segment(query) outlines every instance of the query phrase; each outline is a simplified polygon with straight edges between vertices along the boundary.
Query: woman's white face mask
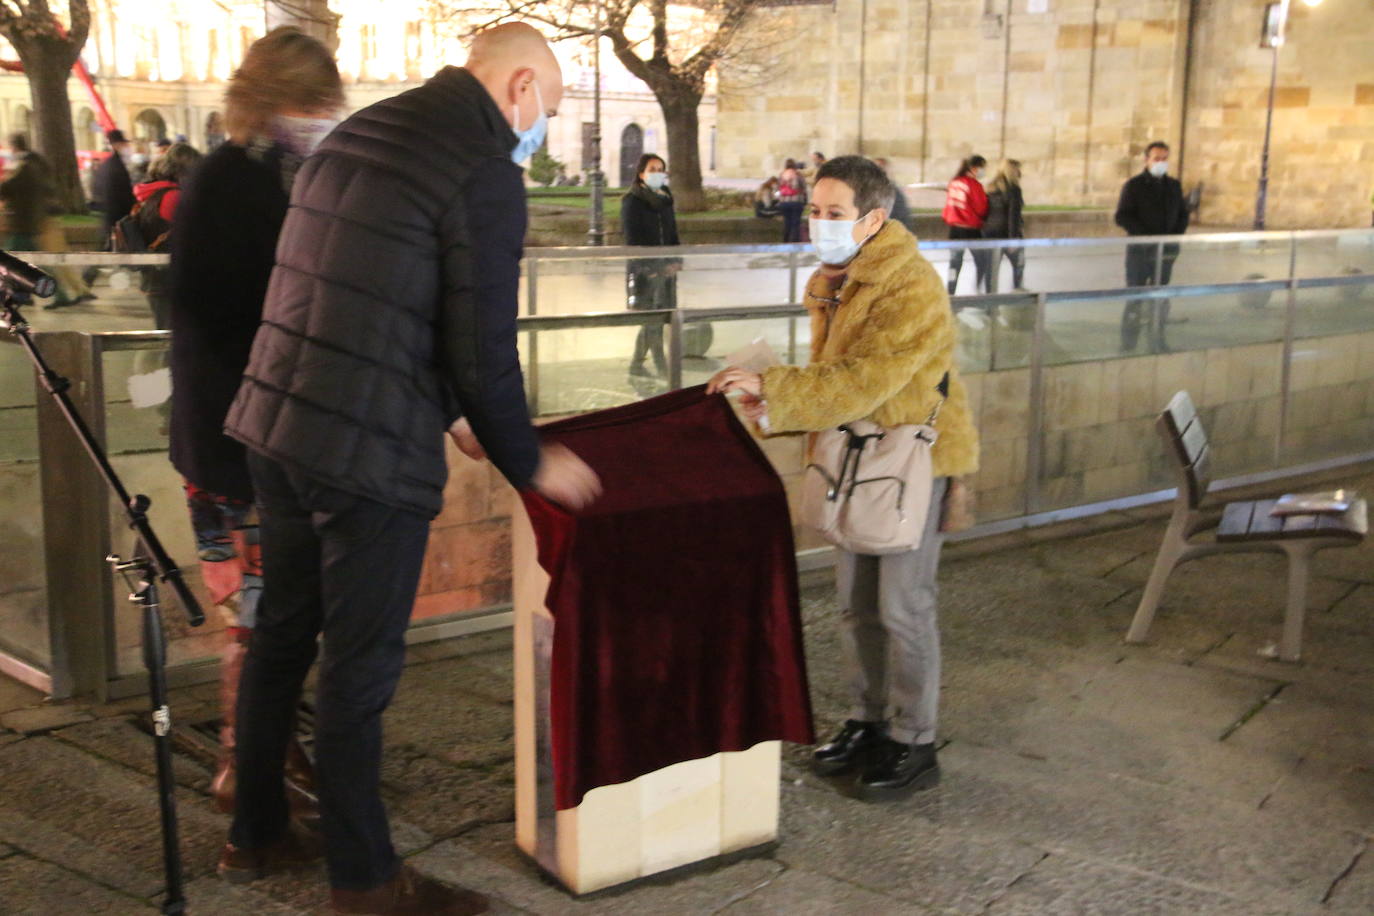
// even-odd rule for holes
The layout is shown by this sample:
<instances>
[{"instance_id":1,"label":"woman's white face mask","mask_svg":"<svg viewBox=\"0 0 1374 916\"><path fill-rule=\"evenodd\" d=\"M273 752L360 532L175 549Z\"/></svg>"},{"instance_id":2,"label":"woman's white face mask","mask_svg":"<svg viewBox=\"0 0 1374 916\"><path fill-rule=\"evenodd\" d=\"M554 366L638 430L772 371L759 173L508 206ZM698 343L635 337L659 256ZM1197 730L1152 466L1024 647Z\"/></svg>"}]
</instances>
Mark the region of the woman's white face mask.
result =
<instances>
[{"instance_id":1,"label":"woman's white face mask","mask_svg":"<svg viewBox=\"0 0 1374 916\"><path fill-rule=\"evenodd\" d=\"M854 240L854 231L867 215L857 220L828 220L813 218L809 220L811 243L824 264L838 266L846 264L855 257L866 240L858 241Z\"/></svg>"}]
</instances>

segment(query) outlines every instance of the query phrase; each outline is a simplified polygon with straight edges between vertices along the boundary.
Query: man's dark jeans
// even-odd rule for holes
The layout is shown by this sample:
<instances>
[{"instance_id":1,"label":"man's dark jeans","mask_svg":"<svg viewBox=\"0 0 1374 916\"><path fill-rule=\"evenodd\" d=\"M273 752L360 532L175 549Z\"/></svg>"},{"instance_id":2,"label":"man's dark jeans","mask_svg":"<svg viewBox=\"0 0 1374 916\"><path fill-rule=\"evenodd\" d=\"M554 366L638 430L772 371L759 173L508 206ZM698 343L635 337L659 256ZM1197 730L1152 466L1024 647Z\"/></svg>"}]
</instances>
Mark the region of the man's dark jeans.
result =
<instances>
[{"instance_id":1,"label":"man's dark jeans","mask_svg":"<svg viewBox=\"0 0 1374 916\"><path fill-rule=\"evenodd\" d=\"M315 730L317 780L330 881L335 888L362 890L390 881L399 866L379 792L382 745L381 715L392 699L404 662L404 637L417 588L429 530L429 519L330 487L250 451L249 462L259 505L264 575L264 592L241 681L237 711L237 796L231 843L248 849L270 845L283 834L289 813L283 789L284 756L303 682L317 652L317 637L323 632L323 652L318 679Z\"/></svg>"},{"instance_id":2,"label":"man's dark jeans","mask_svg":"<svg viewBox=\"0 0 1374 916\"><path fill-rule=\"evenodd\" d=\"M1121 348L1124 353L1136 349L1142 325L1148 325L1148 344L1154 352L1167 352L1165 329L1170 310L1170 301L1166 299L1129 299L1124 307L1121 330ZM1166 286L1171 282L1172 268L1179 254L1179 245L1166 243L1162 248L1156 244L1127 245L1125 264L1126 284L1131 287Z\"/></svg>"}]
</instances>

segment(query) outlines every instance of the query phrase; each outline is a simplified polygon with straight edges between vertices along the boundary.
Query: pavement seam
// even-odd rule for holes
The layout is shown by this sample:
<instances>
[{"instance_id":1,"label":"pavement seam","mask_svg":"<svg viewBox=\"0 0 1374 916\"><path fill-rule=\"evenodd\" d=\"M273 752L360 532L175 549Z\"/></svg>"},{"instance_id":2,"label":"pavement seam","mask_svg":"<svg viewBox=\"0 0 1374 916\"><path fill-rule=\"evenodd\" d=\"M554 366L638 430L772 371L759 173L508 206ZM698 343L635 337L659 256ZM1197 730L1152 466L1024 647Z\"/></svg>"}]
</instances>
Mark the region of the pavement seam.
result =
<instances>
[{"instance_id":1,"label":"pavement seam","mask_svg":"<svg viewBox=\"0 0 1374 916\"><path fill-rule=\"evenodd\" d=\"M1330 613L1334 611L1337 606L1356 592L1364 583L1358 581L1346 580L1333 577L1334 581L1347 583L1349 587L1333 602L1321 611L1321 613Z\"/></svg>"},{"instance_id":2,"label":"pavement seam","mask_svg":"<svg viewBox=\"0 0 1374 916\"><path fill-rule=\"evenodd\" d=\"M1354 870L1369 846L1369 836L1361 836L1360 841L1349 862L1333 880L1321 900L1322 905L1328 904L1339 886Z\"/></svg>"},{"instance_id":3,"label":"pavement seam","mask_svg":"<svg viewBox=\"0 0 1374 916\"><path fill-rule=\"evenodd\" d=\"M748 890L734 896L723 905L711 911L711 916L716 916L770 886L780 877L790 871L791 867L770 855L763 860L772 862L778 866L778 870L764 880Z\"/></svg>"},{"instance_id":4,"label":"pavement seam","mask_svg":"<svg viewBox=\"0 0 1374 916\"><path fill-rule=\"evenodd\" d=\"M1007 896L1015 886L1030 874L1035 868L1052 856L1051 852L1042 850L1041 856L1029 866L1017 875L983 905L983 912L989 912L996 903Z\"/></svg>"},{"instance_id":5,"label":"pavement seam","mask_svg":"<svg viewBox=\"0 0 1374 916\"><path fill-rule=\"evenodd\" d=\"M152 898L142 897L125 889L102 880L96 876L39 854L18 844L13 839L5 840L12 848L12 854L48 865L61 871L75 876L93 885L125 898L156 906ZM159 890L159 895L165 890Z\"/></svg>"},{"instance_id":6,"label":"pavement seam","mask_svg":"<svg viewBox=\"0 0 1374 916\"><path fill-rule=\"evenodd\" d=\"M61 734L61 730L49 732L46 736L59 742L67 747L114 766L127 773L146 779L157 779L156 772L149 774L131 765L107 755L96 748L74 742ZM150 758L154 759L154 746L152 736L142 730L134 720L137 716L123 716L127 723L133 726L138 733L148 737L148 749ZM210 798L210 793L176 781L177 788L206 798ZM181 752L181 758L200 766L200 762L187 753ZM173 754L177 753L174 747Z\"/></svg>"},{"instance_id":7,"label":"pavement seam","mask_svg":"<svg viewBox=\"0 0 1374 916\"><path fill-rule=\"evenodd\" d=\"M1224 742L1243 726L1257 715L1280 695L1286 689L1292 685L1292 681L1284 681L1279 683L1234 722L1224 730L1218 738L1218 742Z\"/></svg>"}]
</instances>

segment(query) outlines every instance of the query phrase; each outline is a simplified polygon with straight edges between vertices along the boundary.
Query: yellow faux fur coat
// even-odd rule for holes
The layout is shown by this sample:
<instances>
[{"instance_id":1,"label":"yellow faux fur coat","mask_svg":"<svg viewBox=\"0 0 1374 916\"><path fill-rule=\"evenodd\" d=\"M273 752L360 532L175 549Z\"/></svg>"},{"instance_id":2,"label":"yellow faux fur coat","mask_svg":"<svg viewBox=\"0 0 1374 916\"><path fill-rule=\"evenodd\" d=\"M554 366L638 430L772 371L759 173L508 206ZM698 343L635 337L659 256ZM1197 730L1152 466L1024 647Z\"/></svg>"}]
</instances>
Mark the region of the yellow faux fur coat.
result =
<instances>
[{"instance_id":1,"label":"yellow faux fur coat","mask_svg":"<svg viewBox=\"0 0 1374 916\"><path fill-rule=\"evenodd\" d=\"M806 303L812 320L812 360L810 366L774 366L763 373L763 390L771 433L819 431L859 419L871 419L885 427L924 422L940 398L936 388L946 371L950 372L950 394L935 423L939 435L932 454L934 476L960 476L977 471L979 446L965 388L954 366L956 331L945 285L931 264L920 254L915 238L899 223L889 220L850 263L844 284L835 294L826 278L814 273L807 285Z\"/></svg>"}]
</instances>

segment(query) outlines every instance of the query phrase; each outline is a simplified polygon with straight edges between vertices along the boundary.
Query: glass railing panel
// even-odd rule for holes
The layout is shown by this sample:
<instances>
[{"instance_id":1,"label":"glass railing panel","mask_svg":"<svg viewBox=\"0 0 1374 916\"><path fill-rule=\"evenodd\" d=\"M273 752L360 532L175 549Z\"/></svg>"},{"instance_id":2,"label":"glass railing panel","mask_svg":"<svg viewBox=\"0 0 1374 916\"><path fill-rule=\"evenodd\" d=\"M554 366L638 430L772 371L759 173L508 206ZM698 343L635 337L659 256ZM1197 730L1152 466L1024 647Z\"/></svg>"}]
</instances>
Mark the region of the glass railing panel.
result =
<instances>
[{"instance_id":1,"label":"glass railing panel","mask_svg":"<svg viewBox=\"0 0 1374 916\"><path fill-rule=\"evenodd\" d=\"M1142 259L1167 279L1167 285L1198 285L1232 283L1247 281L1279 281L1288 279L1291 265L1292 247L1291 235L1280 235L1251 239L1208 234L1200 237L1182 236L1175 245L1131 246L1135 253L1130 256ZM1127 283L1123 254L1123 273L1119 285Z\"/></svg>"},{"instance_id":2,"label":"glass railing panel","mask_svg":"<svg viewBox=\"0 0 1374 916\"><path fill-rule=\"evenodd\" d=\"M795 254L780 247L737 252L717 247L685 246L671 249L655 249L642 255L632 255L624 249L604 256L537 254L526 260L522 289L521 314L529 314L529 289L532 275L536 298L535 315L564 315L665 307L710 308L785 304L793 287L793 259L799 265L796 272L798 295L816 260L808 253Z\"/></svg>"},{"instance_id":3,"label":"glass railing panel","mask_svg":"<svg viewBox=\"0 0 1374 916\"><path fill-rule=\"evenodd\" d=\"M1299 279L1308 279L1322 277L1342 277L1364 275L1374 275L1374 230L1363 230L1327 233L1298 233L1295 237L1296 254L1295 273Z\"/></svg>"},{"instance_id":4,"label":"glass railing panel","mask_svg":"<svg viewBox=\"0 0 1374 916\"><path fill-rule=\"evenodd\" d=\"M0 340L0 497L5 523L0 530L0 649L48 671L51 666L42 498L39 458L35 376L29 358L15 340Z\"/></svg>"},{"instance_id":5,"label":"glass railing panel","mask_svg":"<svg viewBox=\"0 0 1374 916\"><path fill-rule=\"evenodd\" d=\"M160 326L155 314L166 312L162 305L167 287L167 257L160 255L123 255L100 253L51 253L38 252L21 256L53 276L59 285L59 296L38 301L25 312L34 329L49 331L67 330L92 332L126 330L150 330Z\"/></svg>"},{"instance_id":6,"label":"glass railing panel","mask_svg":"<svg viewBox=\"0 0 1374 916\"><path fill-rule=\"evenodd\" d=\"M1257 285L1232 288L1228 291L1198 294L1196 290L1181 290L1164 297L1155 291L1132 297L1121 293L1108 297L1085 299L1051 299L1046 310L1044 356L1046 366L1132 356L1229 347L1280 341L1284 336L1286 290Z\"/></svg>"},{"instance_id":7,"label":"glass railing panel","mask_svg":"<svg viewBox=\"0 0 1374 916\"><path fill-rule=\"evenodd\" d=\"M581 319L573 326L549 326L536 330L525 324L521 333L521 353L531 411L535 416L548 418L620 406L669 391L668 355L669 349L665 315L626 313L597 319ZM654 353L661 354L664 362L660 365Z\"/></svg>"},{"instance_id":8,"label":"glass railing panel","mask_svg":"<svg viewBox=\"0 0 1374 916\"><path fill-rule=\"evenodd\" d=\"M1365 453L1374 448L1374 281L1369 284L1306 288L1297 290L1288 397L1284 418L1283 458L1287 464Z\"/></svg>"},{"instance_id":9,"label":"glass railing panel","mask_svg":"<svg viewBox=\"0 0 1374 916\"><path fill-rule=\"evenodd\" d=\"M1148 493L1174 484L1173 469L1155 427L1156 417L1175 392L1186 389L1198 406L1214 450L1211 466L1215 477L1272 469L1280 410L1283 355L1282 327L1265 331L1243 326L1234 333L1221 333L1227 323L1219 317L1241 307L1230 297L1175 297L1175 303L1190 302L1189 322L1167 327L1168 346L1157 347L1144 335L1134 349L1122 349L1119 338L1124 299L1102 299L1052 304L1047 322L1046 362L1041 409L1041 472L1035 487L1037 512ZM1074 308L1055 314L1066 303Z\"/></svg>"},{"instance_id":10,"label":"glass railing panel","mask_svg":"<svg viewBox=\"0 0 1374 916\"><path fill-rule=\"evenodd\" d=\"M1027 367L1030 363L1037 302L1035 296L1004 294L999 296L961 297L953 303L957 333L957 364L962 372L968 373Z\"/></svg>"},{"instance_id":11,"label":"glass railing panel","mask_svg":"<svg viewBox=\"0 0 1374 916\"><path fill-rule=\"evenodd\" d=\"M1294 335L1299 338L1361 333L1374 330L1374 271L1365 280L1362 276L1340 277L1331 285L1305 286L1299 290L1294 317Z\"/></svg>"},{"instance_id":12,"label":"glass railing panel","mask_svg":"<svg viewBox=\"0 0 1374 916\"><path fill-rule=\"evenodd\" d=\"M167 361L168 339L127 341L109 337L102 339L107 449L111 463L130 493L147 495L152 501L149 517L157 534L201 602L207 620L203 626L192 629L174 592L164 587L160 592L167 635L169 664L178 665L219 656L225 619L211 603L202 576L182 480L167 458L167 433L171 388ZM115 676L135 675L143 672L141 618L137 609L126 601L128 588L116 577L113 596ZM109 550L127 557L134 551L134 539L122 509L111 499Z\"/></svg>"}]
</instances>

